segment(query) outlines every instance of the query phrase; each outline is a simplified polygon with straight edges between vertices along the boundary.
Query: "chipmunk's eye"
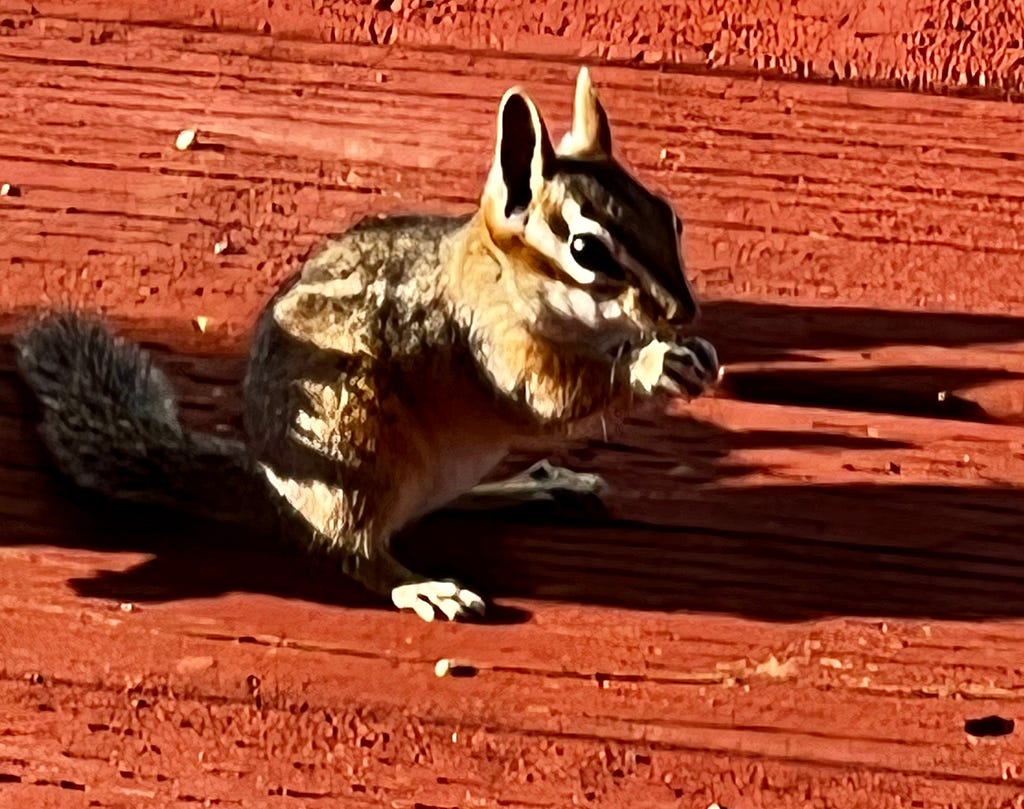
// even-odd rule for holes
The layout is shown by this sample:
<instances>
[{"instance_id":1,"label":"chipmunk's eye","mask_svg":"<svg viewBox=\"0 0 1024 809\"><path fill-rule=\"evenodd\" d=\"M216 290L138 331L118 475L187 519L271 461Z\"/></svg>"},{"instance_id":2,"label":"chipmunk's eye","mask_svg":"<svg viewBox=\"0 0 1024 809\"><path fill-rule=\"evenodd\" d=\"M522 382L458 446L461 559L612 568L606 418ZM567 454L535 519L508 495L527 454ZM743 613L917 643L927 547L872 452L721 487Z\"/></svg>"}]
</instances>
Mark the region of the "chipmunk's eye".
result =
<instances>
[{"instance_id":1,"label":"chipmunk's eye","mask_svg":"<svg viewBox=\"0 0 1024 809\"><path fill-rule=\"evenodd\" d=\"M580 266L597 274L608 280L625 281L625 273L602 240L592 234L580 234L572 237L570 244L570 250L573 258Z\"/></svg>"}]
</instances>

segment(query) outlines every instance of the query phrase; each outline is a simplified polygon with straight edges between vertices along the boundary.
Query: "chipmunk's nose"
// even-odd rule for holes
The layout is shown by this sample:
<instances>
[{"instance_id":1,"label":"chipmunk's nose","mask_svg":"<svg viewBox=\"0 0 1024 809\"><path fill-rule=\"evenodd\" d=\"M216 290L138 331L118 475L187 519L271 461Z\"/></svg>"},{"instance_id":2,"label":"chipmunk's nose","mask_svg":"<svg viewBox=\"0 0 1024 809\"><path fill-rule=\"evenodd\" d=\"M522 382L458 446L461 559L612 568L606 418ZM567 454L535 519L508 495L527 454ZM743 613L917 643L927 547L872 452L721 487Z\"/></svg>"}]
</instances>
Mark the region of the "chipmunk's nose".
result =
<instances>
[{"instance_id":1,"label":"chipmunk's nose","mask_svg":"<svg viewBox=\"0 0 1024 809\"><path fill-rule=\"evenodd\" d=\"M669 318L670 325L677 327L690 326L694 324L700 319L701 309L696 296L690 284L684 277L672 296L674 307L674 311Z\"/></svg>"},{"instance_id":2,"label":"chipmunk's nose","mask_svg":"<svg viewBox=\"0 0 1024 809\"><path fill-rule=\"evenodd\" d=\"M657 303L669 325L677 327L692 325L700 318L700 308L696 295L686 275L685 265L678 259L669 266L655 267L646 290Z\"/></svg>"},{"instance_id":3,"label":"chipmunk's nose","mask_svg":"<svg viewBox=\"0 0 1024 809\"><path fill-rule=\"evenodd\" d=\"M670 320L671 325L676 326L685 326L692 325L699 321L701 314L700 306L695 297L691 294L682 299L677 299L677 308L675 313Z\"/></svg>"},{"instance_id":4,"label":"chipmunk's nose","mask_svg":"<svg viewBox=\"0 0 1024 809\"><path fill-rule=\"evenodd\" d=\"M679 255L676 267L665 279L667 290L671 296L674 305L674 309L669 318L669 324L678 327L692 325L700 319L700 308L696 294L688 277L685 263Z\"/></svg>"}]
</instances>

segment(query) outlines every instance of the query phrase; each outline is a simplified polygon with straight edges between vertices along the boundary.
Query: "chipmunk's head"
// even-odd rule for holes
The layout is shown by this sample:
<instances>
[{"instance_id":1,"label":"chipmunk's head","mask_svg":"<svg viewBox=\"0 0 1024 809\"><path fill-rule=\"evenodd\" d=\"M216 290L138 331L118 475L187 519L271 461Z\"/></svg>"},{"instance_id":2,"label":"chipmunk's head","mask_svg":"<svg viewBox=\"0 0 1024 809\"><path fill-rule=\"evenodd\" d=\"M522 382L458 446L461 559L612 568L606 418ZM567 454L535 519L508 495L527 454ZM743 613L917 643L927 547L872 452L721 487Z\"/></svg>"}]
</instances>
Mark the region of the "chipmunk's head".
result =
<instances>
[{"instance_id":1,"label":"chipmunk's head","mask_svg":"<svg viewBox=\"0 0 1024 809\"><path fill-rule=\"evenodd\" d=\"M495 157L482 199L485 219L494 238L513 259L546 277L545 291L555 308L572 311L577 320L611 321L624 316L677 327L695 321L699 311L696 297L686 277L681 251L682 223L669 203L636 180L613 156L610 126L586 68L581 68L576 83L572 127L555 150L551 144L546 127L534 103L516 87L505 93L499 108Z\"/></svg>"}]
</instances>

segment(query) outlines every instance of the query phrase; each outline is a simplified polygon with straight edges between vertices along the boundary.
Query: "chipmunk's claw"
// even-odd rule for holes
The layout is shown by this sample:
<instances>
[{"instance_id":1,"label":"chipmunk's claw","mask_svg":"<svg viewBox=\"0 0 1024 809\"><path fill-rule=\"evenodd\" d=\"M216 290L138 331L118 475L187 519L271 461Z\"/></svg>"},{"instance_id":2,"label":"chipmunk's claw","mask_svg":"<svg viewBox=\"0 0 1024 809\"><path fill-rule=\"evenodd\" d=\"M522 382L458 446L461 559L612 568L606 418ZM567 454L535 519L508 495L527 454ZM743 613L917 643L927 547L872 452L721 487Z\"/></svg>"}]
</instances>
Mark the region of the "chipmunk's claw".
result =
<instances>
[{"instance_id":1,"label":"chipmunk's claw","mask_svg":"<svg viewBox=\"0 0 1024 809\"><path fill-rule=\"evenodd\" d=\"M724 370L720 363L716 350L710 342L701 337L689 337L681 343L670 348L663 359L663 371L658 386L674 395L683 395L692 399L714 389L722 379Z\"/></svg>"},{"instance_id":2,"label":"chipmunk's claw","mask_svg":"<svg viewBox=\"0 0 1024 809\"><path fill-rule=\"evenodd\" d=\"M481 617L485 614L486 605L482 598L468 589L462 588L452 581L422 581L396 586L391 593L392 602L399 609L412 609L423 621L432 622L439 611L448 621L469 617L470 612Z\"/></svg>"},{"instance_id":3,"label":"chipmunk's claw","mask_svg":"<svg viewBox=\"0 0 1024 809\"><path fill-rule=\"evenodd\" d=\"M485 511L544 505L554 505L558 511L567 514L603 514L605 510L602 499L609 487L599 475L575 472L543 460L509 479L480 484L449 505L449 509L459 511Z\"/></svg>"}]
</instances>

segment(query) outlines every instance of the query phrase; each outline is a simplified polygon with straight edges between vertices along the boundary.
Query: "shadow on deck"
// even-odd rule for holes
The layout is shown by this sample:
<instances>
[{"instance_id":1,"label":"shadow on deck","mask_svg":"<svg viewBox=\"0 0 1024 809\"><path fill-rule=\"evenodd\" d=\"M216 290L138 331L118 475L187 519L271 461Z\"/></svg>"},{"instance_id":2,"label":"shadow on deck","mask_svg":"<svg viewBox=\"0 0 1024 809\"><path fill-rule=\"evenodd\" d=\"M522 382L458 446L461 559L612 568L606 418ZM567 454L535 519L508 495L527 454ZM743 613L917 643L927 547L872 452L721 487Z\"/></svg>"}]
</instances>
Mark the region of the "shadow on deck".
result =
<instances>
[{"instance_id":1,"label":"shadow on deck","mask_svg":"<svg viewBox=\"0 0 1024 809\"><path fill-rule=\"evenodd\" d=\"M959 620L1024 617L1024 487L893 482L748 484L742 477L760 470L729 459L748 450L781 450L839 454L853 450L915 450L915 443L809 430L773 429L731 430L690 418L660 417L641 444L625 429L616 444L594 441L577 444L562 455L589 469L600 469L617 489L608 518L571 520L543 509L489 516L437 514L410 530L398 543L400 555L423 572L456 577L490 597L524 597L654 610L726 613L778 622L841 614ZM267 537L255 537L134 506L99 503L53 477L31 435L31 405L13 377L8 347L0 357L0 413L16 458L0 465L0 518L4 544L46 544L78 548L143 551L153 558L125 571L104 571L70 582L83 596L138 601L209 597L231 591L249 591L334 604L368 605L376 602L345 580L335 562L310 558ZM989 422L993 417L954 394L939 402L934 389L951 391L1021 376L1003 369L998 351L990 351L984 364L842 370L814 360L810 353L827 350L867 352L878 347L927 345L966 349L963 358L978 357L977 347L1024 340L1024 320L1006 317L886 312L723 302L707 305L706 330L718 341L725 362L807 361L806 370L773 373L770 367L741 373L729 393L752 401ZM212 408L200 406L204 386L237 384L231 361L199 360L179 368L197 424L211 417ZM692 471L685 481L671 476L670 470L685 465ZM937 437L953 423L937 421Z\"/></svg>"}]
</instances>

